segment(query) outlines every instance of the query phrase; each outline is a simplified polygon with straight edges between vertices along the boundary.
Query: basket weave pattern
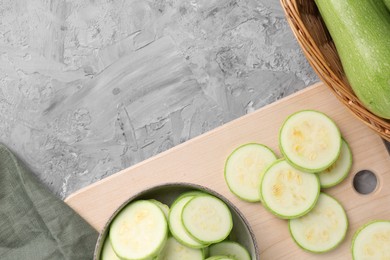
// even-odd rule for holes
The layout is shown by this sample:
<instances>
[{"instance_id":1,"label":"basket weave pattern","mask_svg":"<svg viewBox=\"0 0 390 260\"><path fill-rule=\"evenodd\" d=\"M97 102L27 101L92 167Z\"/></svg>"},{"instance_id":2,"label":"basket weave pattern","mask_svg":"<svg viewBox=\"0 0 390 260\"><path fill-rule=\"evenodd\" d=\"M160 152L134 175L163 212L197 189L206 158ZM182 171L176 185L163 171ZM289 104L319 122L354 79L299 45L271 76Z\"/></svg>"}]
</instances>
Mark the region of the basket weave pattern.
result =
<instances>
[{"instance_id":1,"label":"basket weave pattern","mask_svg":"<svg viewBox=\"0 0 390 260\"><path fill-rule=\"evenodd\" d=\"M334 44L313 0L280 0L285 12L287 20L294 34L302 48L305 55L312 67L321 79L335 94L338 99L356 116L367 125L379 134L385 140L390 141L390 121L377 116L368 111L354 93L349 84L344 72Z\"/></svg>"}]
</instances>

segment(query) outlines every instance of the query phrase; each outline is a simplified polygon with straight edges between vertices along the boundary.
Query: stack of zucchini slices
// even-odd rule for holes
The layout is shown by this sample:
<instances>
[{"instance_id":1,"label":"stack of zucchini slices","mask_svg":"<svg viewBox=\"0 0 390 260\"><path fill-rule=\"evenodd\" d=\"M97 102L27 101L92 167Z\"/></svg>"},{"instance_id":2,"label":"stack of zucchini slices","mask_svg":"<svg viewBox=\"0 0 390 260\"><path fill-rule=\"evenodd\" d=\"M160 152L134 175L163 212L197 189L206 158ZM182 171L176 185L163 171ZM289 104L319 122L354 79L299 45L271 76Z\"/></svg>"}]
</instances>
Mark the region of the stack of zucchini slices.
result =
<instances>
[{"instance_id":1,"label":"stack of zucchini slices","mask_svg":"<svg viewBox=\"0 0 390 260\"><path fill-rule=\"evenodd\" d=\"M303 110L290 115L284 122L279 132L279 148L284 158L278 159L273 151L265 145L252 143L243 145L234 150L226 160L225 169L225 180L231 191L241 199L252 202L260 201L266 209L279 218L288 219L290 232L293 239L304 250L316 253L321 253L329 251L336 247L344 240L348 227L348 220L345 211L339 202L334 198L321 191L321 188L333 187L341 182L348 176L352 163L352 154L347 142L343 139L337 126L328 116L318 111L310 110Z\"/></svg>"},{"instance_id":2,"label":"stack of zucchini slices","mask_svg":"<svg viewBox=\"0 0 390 260\"><path fill-rule=\"evenodd\" d=\"M235 260L250 260L251 258L246 248L240 244L229 239L230 234L233 227L233 219L229 208L222 200L210 194L200 191L190 191L182 194L175 199L171 207L155 199L139 200L131 202L119 212L110 225L108 236L105 240L101 254L100 260L134 259L151 260L201 260L205 259L216 260L230 259Z\"/></svg>"}]
</instances>

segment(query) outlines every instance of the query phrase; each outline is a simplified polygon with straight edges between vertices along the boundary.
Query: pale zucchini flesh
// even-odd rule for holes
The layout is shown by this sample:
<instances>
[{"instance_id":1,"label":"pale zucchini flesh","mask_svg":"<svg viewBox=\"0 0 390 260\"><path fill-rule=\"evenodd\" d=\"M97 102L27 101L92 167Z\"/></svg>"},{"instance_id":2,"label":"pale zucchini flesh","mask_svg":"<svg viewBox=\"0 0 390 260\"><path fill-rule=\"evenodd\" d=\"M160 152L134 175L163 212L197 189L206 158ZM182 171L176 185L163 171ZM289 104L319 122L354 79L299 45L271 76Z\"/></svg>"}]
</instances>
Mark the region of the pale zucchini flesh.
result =
<instances>
[{"instance_id":1,"label":"pale zucchini flesh","mask_svg":"<svg viewBox=\"0 0 390 260\"><path fill-rule=\"evenodd\" d=\"M163 247L166 240L168 232L167 223L165 216L161 209L154 203L148 200L140 200L131 203L123 209L119 213L112 222L109 231L109 240L110 238L112 248L119 257L125 259L143 259L152 257L158 254Z\"/></svg>"},{"instance_id":2,"label":"pale zucchini flesh","mask_svg":"<svg viewBox=\"0 0 390 260\"><path fill-rule=\"evenodd\" d=\"M342 142L341 151L339 156L335 163L333 163L330 167L323 171L318 174L320 182L322 188L329 188L334 186L338 184L344 180L348 175L352 165L352 153L350 148L347 142L343 138Z\"/></svg>"},{"instance_id":3,"label":"pale zucchini flesh","mask_svg":"<svg viewBox=\"0 0 390 260\"><path fill-rule=\"evenodd\" d=\"M321 253L329 251L335 248L344 240L348 227L348 220L345 211L339 202L330 196L322 192L315 207L307 214L299 218L289 220L289 226L290 232L294 240L299 246L305 250L316 253Z\"/></svg>"},{"instance_id":4,"label":"pale zucchini flesh","mask_svg":"<svg viewBox=\"0 0 390 260\"><path fill-rule=\"evenodd\" d=\"M169 214L168 220L169 228L173 236L181 243L189 247L194 248L202 248L207 246L207 244L199 242L189 235L183 224L182 219L182 213L183 209L187 202L191 200L197 193L190 193L181 196L175 200L171 207Z\"/></svg>"},{"instance_id":5,"label":"pale zucchini flesh","mask_svg":"<svg viewBox=\"0 0 390 260\"><path fill-rule=\"evenodd\" d=\"M316 173L324 170L331 166L338 158L341 148L341 137L339 129L333 121L326 115L320 112L312 110L303 110L290 115L284 122L279 133L279 145L282 153L288 161L296 167L307 172L311 172Z\"/></svg>"},{"instance_id":6,"label":"pale zucchini flesh","mask_svg":"<svg viewBox=\"0 0 390 260\"><path fill-rule=\"evenodd\" d=\"M225 203L219 199L211 195L206 195L202 196L196 196L186 203L182 212L182 221L185 228L190 235L196 240L206 244L216 243L221 241L228 237L233 226L233 222L231 212Z\"/></svg>"},{"instance_id":7,"label":"pale zucchini flesh","mask_svg":"<svg viewBox=\"0 0 390 260\"><path fill-rule=\"evenodd\" d=\"M224 255L235 259L244 260L251 260L251 258L248 251L240 244L236 242L232 241L222 241L222 242L211 245L210 244L209 251L209 255L212 256Z\"/></svg>"},{"instance_id":8,"label":"pale zucchini flesh","mask_svg":"<svg viewBox=\"0 0 390 260\"><path fill-rule=\"evenodd\" d=\"M354 260L379 259L390 259L390 221L380 220L376 221L373 221L365 225L358 230L355 234L353 238L352 245L352 255Z\"/></svg>"},{"instance_id":9,"label":"pale zucchini flesh","mask_svg":"<svg viewBox=\"0 0 390 260\"><path fill-rule=\"evenodd\" d=\"M261 185L262 197L263 205L271 212L280 218L289 219L299 217L309 212L316 204L320 191L320 186L318 178L315 174L304 172L293 167L284 159L280 159L271 165L264 174Z\"/></svg>"},{"instance_id":10,"label":"pale zucchini flesh","mask_svg":"<svg viewBox=\"0 0 390 260\"><path fill-rule=\"evenodd\" d=\"M166 243L164 248L157 258L157 260L182 260L186 259L191 260L203 260L204 258L203 250L201 249L197 249L188 247L184 245L179 242L173 237L169 237Z\"/></svg>"},{"instance_id":11,"label":"pale zucchini flesh","mask_svg":"<svg viewBox=\"0 0 390 260\"><path fill-rule=\"evenodd\" d=\"M116 254L114 250L113 250L111 245L110 242L109 238L107 237L104 242L100 259L103 260L120 260L120 259Z\"/></svg>"},{"instance_id":12,"label":"pale zucchini flesh","mask_svg":"<svg viewBox=\"0 0 390 260\"><path fill-rule=\"evenodd\" d=\"M225 180L229 188L235 195L244 200L252 202L260 201L260 194L259 190L262 176L266 168L277 159L273 151L265 145L253 143L249 143L239 147L233 151L226 161L225 168Z\"/></svg>"},{"instance_id":13,"label":"pale zucchini flesh","mask_svg":"<svg viewBox=\"0 0 390 260\"><path fill-rule=\"evenodd\" d=\"M234 258L227 256L221 255L219 256L211 256L205 259L206 260L238 260Z\"/></svg>"},{"instance_id":14,"label":"pale zucchini flesh","mask_svg":"<svg viewBox=\"0 0 390 260\"><path fill-rule=\"evenodd\" d=\"M159 201L154 199L150 199L150 201L154 203L161 209L164 214L166 218L167 219L168 219L169 213L169 206Z\"/></svg>"}]
</instances>

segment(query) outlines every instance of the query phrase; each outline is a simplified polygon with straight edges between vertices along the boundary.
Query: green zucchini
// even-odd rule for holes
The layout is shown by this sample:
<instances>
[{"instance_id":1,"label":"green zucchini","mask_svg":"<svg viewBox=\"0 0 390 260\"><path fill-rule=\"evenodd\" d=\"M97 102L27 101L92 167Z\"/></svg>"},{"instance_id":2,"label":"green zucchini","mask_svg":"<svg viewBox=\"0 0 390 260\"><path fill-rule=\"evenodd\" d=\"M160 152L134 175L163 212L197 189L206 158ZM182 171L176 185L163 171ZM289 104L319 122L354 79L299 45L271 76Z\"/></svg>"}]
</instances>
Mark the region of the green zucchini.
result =
<instances>
[{"instance_id":1,"label":"green zucchini","mask_svg":"<svg viewBox=\"0 0 390 260\"><path fill-rule=\"evenodd\" d=\"M356 95L368 110L380 117L390 119L390 17L389 12L383 0L366 0L362 1L352 0L314 0L334 42L347 78L352 88Z\"/></svg>"},{"instance_id":2,"label":"green zucchini","mask_svg":"<svg viewBox=\"0 0 390 260\"><path fill-rule=\"evenodd\" d=\"M390 0L384 0L384 2L387 7L390 13Z\"/></svg>"}]
</instances>

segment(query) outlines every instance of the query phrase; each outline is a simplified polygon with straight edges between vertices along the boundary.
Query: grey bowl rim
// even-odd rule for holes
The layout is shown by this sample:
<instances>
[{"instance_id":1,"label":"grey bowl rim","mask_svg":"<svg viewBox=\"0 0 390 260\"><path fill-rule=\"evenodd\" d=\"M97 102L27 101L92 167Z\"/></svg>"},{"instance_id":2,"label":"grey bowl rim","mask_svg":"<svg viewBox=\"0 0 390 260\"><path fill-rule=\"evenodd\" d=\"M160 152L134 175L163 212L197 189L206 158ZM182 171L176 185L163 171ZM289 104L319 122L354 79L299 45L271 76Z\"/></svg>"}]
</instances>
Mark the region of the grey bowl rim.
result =
<instances>
[{"instance_id":1,"label":"grey bowl rim","mask_svg":"<svg viewBox=\"0 0 390 260\"><path fill-rule=\"evenodd\" d=\"M210 188L199 184L190 183L186 182L169 182L148 187L137 193L133 195L126 200L114 211L106 222L103 228L99 233L99 235L95 245L93 260L101 260L97 258L98 256L99 249L105 238L105 235L112 221L121 210L128 204L132 201L152 191L171 186L179 186L185 188L190 188L195 189L209 193L216 196L221 199L234 211L244 224L247 229L254 247L256 258L255 260L259 260L260 253L259 252L259 248L256 237L251 226L246 218L242 212L229 200L226 197Z\"/></svg>"}]
</instances>

